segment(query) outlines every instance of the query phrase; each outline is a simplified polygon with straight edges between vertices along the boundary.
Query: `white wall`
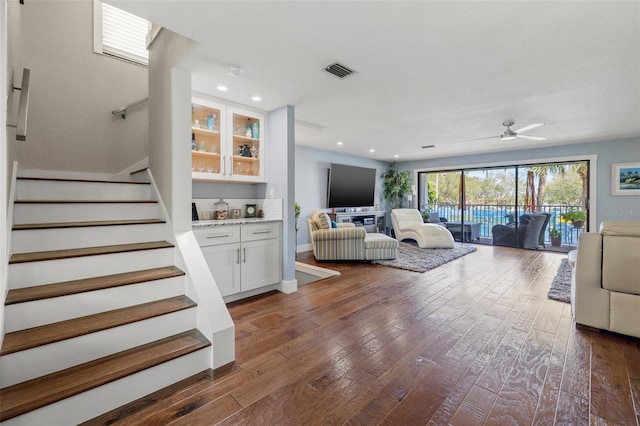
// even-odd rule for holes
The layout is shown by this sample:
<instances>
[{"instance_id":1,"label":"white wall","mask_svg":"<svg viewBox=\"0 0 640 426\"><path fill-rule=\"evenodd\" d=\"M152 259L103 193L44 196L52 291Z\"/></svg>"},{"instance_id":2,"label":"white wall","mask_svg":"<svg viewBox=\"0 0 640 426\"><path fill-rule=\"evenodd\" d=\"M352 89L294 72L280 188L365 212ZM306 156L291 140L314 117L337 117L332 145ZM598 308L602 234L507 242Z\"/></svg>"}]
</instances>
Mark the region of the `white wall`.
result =
<instances>
[{"instance_id":1,"label":"white wall","mask_svg":"<svg viewBox=\"0 0 640 426\"><path fill-rule=\"evenodd\" d=\"M110 112L119 107L146 97L148 93L147 68L93 53L93 2L89 0L73 1L59 0L54 1L27 1L21 6L22 16L23 58L24 66L31 69L31 89L27 141L21 144L17 158L24 167L32 169L113 173L122 170L148 156L148 110L146 105L130 111L125 121Z\"/></svg>"},{"instance_id":2,"label":"white wall","mask_svg":"<svg viewBox=\"0 0 640 426\"><path fill-rule=\"evenodd\" d=\"M150 137L149 164L157 183L159 191L173 221L174 231L184 231L191 230L191 153L189 144L177 142L190 140L191 76L189 72L176 67L195 45L193 41L163 28L150 46L149 71L149 133Z\"/></svg>"}]
</instances>

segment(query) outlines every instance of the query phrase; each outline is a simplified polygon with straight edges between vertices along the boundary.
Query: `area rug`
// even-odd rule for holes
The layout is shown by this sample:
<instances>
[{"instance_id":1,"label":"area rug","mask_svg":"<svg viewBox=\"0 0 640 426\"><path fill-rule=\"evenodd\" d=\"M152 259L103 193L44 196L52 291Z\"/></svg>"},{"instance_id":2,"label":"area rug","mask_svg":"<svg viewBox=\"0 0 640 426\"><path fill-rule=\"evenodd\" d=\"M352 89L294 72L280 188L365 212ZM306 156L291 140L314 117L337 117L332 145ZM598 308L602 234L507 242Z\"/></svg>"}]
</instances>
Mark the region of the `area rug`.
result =
<instances>
[{"instance_id":1,"label":"area rug","mask_svg":"<svg viewBox=\"0 0 640 426\"><path fill-rule=\"evenodd\" d=\"M568 259L562 259L556 275L553 280L548 294L548 298L568 303L570 303L570 297L571 283L572 269L567 260Z\"/></svg>"},{"instance_id":2,"label":"area rug","mask_svg":"<svg viewBox=\"0 0 640 426\"><path fill-rule=\"evenodd\" d=\"M454 249L425 248L423 249L414 244L402 242L399 243L397 258L392 260L376 260L371 262L386 266L418 272L425 272L433 269L473 252L477 251L477 248L470 245L455 243Z\"/></svg>"}]
</instances>

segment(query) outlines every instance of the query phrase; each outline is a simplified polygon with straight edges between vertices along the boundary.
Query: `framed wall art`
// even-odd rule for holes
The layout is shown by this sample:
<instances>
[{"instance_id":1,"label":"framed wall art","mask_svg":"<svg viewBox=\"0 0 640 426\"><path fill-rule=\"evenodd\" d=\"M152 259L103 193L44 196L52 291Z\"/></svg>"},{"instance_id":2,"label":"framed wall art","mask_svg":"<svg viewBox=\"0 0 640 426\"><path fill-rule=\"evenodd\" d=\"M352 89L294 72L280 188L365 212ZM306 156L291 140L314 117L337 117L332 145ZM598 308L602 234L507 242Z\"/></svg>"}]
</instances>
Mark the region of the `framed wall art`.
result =
<instances>
[{"instance_id":1,"label":"framed wall art","mask_svg":"<svg viewBox=\"0 0 640 426\"><path fill-rule=\"evenodd\" d=\"M612 163L612 195L640 195L640 162L634 162L630 163Z\"/></svg>"}]
</instances>

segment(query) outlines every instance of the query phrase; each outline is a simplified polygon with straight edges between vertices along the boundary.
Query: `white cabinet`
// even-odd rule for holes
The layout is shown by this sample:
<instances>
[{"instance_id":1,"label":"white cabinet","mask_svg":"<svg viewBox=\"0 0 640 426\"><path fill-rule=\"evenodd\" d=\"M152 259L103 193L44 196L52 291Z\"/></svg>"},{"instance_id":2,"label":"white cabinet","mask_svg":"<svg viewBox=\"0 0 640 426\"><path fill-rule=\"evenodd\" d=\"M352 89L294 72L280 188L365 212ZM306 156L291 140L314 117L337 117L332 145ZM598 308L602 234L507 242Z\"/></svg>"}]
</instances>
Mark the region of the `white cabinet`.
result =
<instances>
[{"instance_id":1,"label":"white cabinet","mask_svg":"<svg viewBox=\"0 0 640 426\"><path fill-rule=\"evenodd\" d=\"M222 296L227 296L256 289L280 282L281 274L280 223L271 222L262 224L227 225L198 230L194 231L202 251Z\"/></svg>"},{"instance_id":2,"label":"white cabinet","mask_svg":"<svg viewBox=\"0 0 640 426\"><path fill-rule=\"evenodd\" d=\"M250 111L226 106L206 99L192 98L192 179L210 181L229 181L255 183L265 182L264 141L264 115Z\"/></svg>"}]
</instances>

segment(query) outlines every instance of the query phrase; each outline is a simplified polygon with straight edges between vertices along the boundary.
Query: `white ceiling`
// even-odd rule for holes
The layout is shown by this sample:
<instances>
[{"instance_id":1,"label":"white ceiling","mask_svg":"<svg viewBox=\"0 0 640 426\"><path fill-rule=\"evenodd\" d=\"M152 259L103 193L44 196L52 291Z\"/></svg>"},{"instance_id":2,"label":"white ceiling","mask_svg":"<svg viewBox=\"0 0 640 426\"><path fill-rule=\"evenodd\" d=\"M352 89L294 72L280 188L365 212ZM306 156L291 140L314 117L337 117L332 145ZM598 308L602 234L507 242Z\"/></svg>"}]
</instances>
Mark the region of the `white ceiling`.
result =
<instances>
[{"instance_id":1,"label":"white ceiling","mask_svg":"<svg viewBox=\"0 0 640 426\"><path fill-rule=\"evenodd\" d=\"M398 161L606 140L640 137L640 1L485 2L417 1L256 1L108 1L200 43L185 65L192 70L194 89L269 111L288 103L296 109L296 144L390 161L398 154ZM526 134L549 138L545 141L491 139L453 144L458 141L501 134L506 118L515 121L514 130L539 121L546 124ZM323 66L336 61L358 71L343 81L323 71ZM241 78L227 75L226 64L239 64L245 72ZM223 94L215 89L220 83L230 88ZM258 104L249 100L253 94L263 97ZM438 147L424 151L420 146L434 144Z\"/></svg>"}]
</instances>

